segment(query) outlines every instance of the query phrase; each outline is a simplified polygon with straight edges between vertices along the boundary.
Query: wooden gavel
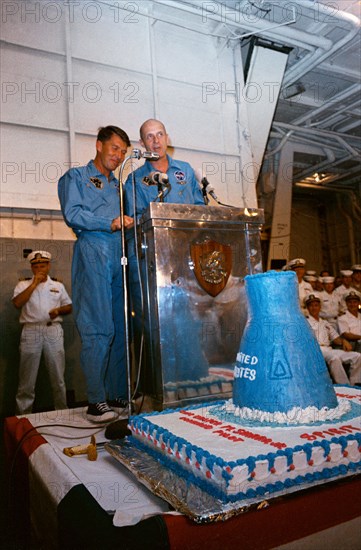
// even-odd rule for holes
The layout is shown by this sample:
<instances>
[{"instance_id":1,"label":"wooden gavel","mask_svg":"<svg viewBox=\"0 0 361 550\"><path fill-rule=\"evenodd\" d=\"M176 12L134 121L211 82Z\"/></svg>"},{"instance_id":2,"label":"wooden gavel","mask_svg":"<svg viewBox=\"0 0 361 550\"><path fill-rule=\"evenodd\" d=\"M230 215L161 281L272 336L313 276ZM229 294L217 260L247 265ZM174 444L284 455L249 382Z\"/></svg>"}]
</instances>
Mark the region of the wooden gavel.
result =
<instances>
[{"instance_id":1,"label":"wooden gavel","mask_svg":"<svg viewBox=\"0 0 361 550\"><path fill-rule=\"evenodd\" d=\"M94 435L92 435L90 443L71 447L67 447L63 449L63 453L68 456L71 457L78 455L86 454L89 460L93 461L97 460L97 453L96 440Z\"/></svg>"}]
</instances>

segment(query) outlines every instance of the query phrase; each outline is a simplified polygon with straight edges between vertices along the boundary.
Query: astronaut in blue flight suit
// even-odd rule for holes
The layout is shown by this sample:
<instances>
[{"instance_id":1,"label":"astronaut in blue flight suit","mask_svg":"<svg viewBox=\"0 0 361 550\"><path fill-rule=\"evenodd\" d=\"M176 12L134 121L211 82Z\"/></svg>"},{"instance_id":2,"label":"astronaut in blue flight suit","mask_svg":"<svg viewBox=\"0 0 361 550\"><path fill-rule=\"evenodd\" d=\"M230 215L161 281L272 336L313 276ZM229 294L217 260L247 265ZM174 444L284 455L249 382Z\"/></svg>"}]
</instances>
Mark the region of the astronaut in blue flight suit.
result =
<instances>
[{"instance_id":1,"label":"astronaut in blue flight suit","mask_svg":"<svg viewBox=\"0 0 361 550\"><path fill-rule=\"evenodd\" d=\"M165 188L163 202L177 204L189 204L204 205L204 199L200 186L197 181L193 170L189 163L173 159L167 154L168 138L164 125L160 122L156 120L151 119L144 122L140 129L140 143L148 151L159 154L159 159L155 160L147 160L145 164L128 176L125 186L125 205L126 213L130 216L134 216L134 205L132 185L132 178L135 178L136 212L136 218L139 219L151 202L157 201L158 189L156 185L147 185L145 178L154 172L160 172L167 175L169 180L169 186Z\"/></svg>"},{"instance_id":2,"label":"astronaut in blue flight suit","mask_svg":"<svg viewBox=\"0 0 361 550\"><path fill-rule=\"evenodd\" d=\"M126 360L124 333L124 311L121 234L122 221L120 217L119 183L113 172L123 161L130 143L128 135L121 129L115 126L107 126L99 130L96 143L96 157L85 166L70 169L59 180L58 192L64 218L68 226L72 228L77 237L74 247L72 270L72 292L74 316L82 344L80 361L86 379L88 399L87 420L94 422L110 421L117 417L120 409L126 407L127 385ZM134 223L132 218L124 216L124 227L131 227Z\"/></svg>"},{"instance_id":3,"label":"astronaut in blue flight suit","mask_svg":"<svg viewBox=\"0 0 361 550\"><path fill-rule=\"evenodd\" d=\"M143 165L127 177L124 190L125 213L138 221L151 202L159 202L157 185L147 185L147 177L151 176L153 172L159 172L168 176L169 184L164 190L163 199L164 203L205 205L201 188L197 181L193 170L189 163L173 159L167 154L168 136L164 124L156 119L149 119L144 122L140 128L140 143L147 151L155 153L160 157L156 160L147 160ZM130 229L127 233L129 277L130 292L133 311L135 315L133 319L135 332L142 333L142 324L146 324L143 316L140 283L134 229ZM141 265L141 270L145 268Z\"/></svg>"}]
</instances>

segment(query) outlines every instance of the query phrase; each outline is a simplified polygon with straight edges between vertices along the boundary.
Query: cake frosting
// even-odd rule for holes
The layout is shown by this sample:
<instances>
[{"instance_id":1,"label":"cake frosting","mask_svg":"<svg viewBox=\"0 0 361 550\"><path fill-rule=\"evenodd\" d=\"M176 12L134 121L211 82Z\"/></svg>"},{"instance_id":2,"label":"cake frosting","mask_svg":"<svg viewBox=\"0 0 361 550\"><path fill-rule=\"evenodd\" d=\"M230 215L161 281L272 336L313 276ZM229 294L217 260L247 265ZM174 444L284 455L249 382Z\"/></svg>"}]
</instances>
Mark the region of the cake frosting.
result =
<instances>
[{"instance_id":1,"label":"cake frosting","mask_svg":"<svg viewBox=\"0 0 361 550\"><path fill-rule=\"evenodd\" d=\"M310 408L331 410L339 407L328 370L316 339L299 307L297 278L295 272L282 272L270 271L245 277L245 287L248 304L248 320L242 336L234 373L233 402L236 407L248 409L248 418L250 410L260 411L268 413L286 413L293 409L301 410Z\"/></svg>"},{"instance_id":2,"label":"cake frosting","mask_svg":"<svg viewBox=\"0 0 361 550\"><path fill-rule=\"evenodd\" d=\"M341 419L324 421L315 420L312 424L282 425L275 426L270 423L237 419L233 422L223 415L225 402L203 404L181 409L150 413L131 417L129 423L132 444L140 447L154 458L223 502L232 502L286 492L295 487L306 487L316 482L331 480L360 472L361 466L361 435L360 431L361 411L361 390L347 386L337 386L337 396L340 401L344 400L351 406Z\"/></svg>"},{"instance_id":3,"label":"cake frosting","mask_svg":"<svg viewBox=\"0 0 361 550\"><path fill-rule=\"evenodd\" d=\"M186 408L140 415L130 418L131 442L192 483L224 502L247 501L273 494L283 494L294 489L354 474L361 470L361 390L348 386L333 386L322 353L311 329L299 307L297 280L294 272L270 272L244 277L248 304L248 319L242 338L235 366L232 399L215 403L209 402Z\"/></svg>"},{"instance_id":4,"label":"cake frosting","mask_svg":"<svg viewBox=\"0 0 361 550\"><path fill-rule=\"evenodd\" d=\"M272 413L258 409L237 406L232 399L224 403L220 412L224 416L228 416L235 421L239 419L245 420L256 421L263 423L270 423L273 425L285 424L290 425L307 424L319 421L334 420L342 417L350 410L351 406L349 401L343 398L338 400L338 405L330 409L326 406L319 408L315 406L311 406L304 408L298 407L294 407L285 412L277 411Z\"/></svg>"}]
</instances>

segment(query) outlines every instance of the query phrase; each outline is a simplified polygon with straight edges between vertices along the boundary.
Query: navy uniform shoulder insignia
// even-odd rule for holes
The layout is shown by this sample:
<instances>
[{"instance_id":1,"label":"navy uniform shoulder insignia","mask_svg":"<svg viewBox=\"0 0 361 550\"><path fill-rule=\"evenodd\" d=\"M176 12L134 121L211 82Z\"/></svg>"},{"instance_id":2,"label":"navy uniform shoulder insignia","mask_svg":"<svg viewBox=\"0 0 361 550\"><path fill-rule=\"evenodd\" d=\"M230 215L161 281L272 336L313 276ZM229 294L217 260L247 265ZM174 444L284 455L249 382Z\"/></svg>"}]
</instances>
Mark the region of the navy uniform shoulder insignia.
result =
<instances>
[{"instance_id":1,"label":"navy uniform shoulder insignia","mask_svg":"<svg viewBox=\"0 0 361 550\"><path fill-rule=\"evenodd\" d=\"M90 182L98 189L102 189L104 186L104 184L102 180L96 177L90 177Z\"/></svg>"},{"instance_id":2,"label":"navy uniform shoulder insignia","mask_svg":"<svg viewBox=\"0 0 361 550\"><path fill-rule=\"evenodd\" d=\"M33 278L31 277L22 277L17 280L21 281L25 281L30 280Z\"/></svg>"},{"instance_id":3,"label":"navy uniform shoulder insignia","mask_svg":"<svg viewBox=\"0 0 361 550\"><path fill-rule=\"evenodd\" d=\"M62 283L62 280L58 278L54 277L51 277L52 282L53 281Z\"/></svg>"}]
</instances>

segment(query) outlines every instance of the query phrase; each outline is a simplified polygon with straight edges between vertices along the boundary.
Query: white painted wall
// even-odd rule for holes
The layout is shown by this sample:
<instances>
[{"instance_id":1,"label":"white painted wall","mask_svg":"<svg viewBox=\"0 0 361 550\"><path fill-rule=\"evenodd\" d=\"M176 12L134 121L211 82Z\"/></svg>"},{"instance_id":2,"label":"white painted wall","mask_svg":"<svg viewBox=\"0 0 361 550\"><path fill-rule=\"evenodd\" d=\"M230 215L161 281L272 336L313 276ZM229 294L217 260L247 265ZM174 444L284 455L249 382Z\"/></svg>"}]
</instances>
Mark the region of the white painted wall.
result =
<instances>
[{"instance_id":1,"label":"white painted wall","mask_svg":"<svg viewBox=\"0 0 361 550\"><path fill-rule=\"evenodd\" d=\"M174 157L189 161L195 169L207 175L221 202L243 207L241 187L240 164L235 97L214 92L225 81L231 90L234 79L233 50L219 46L214 38L152 17L176 21L173 10L155 5L147 0L139 2L57 2L16 0L12 2L2 2L2 89L1 134L2 173L0 206L19 210L25 208L58 211L57 181L70 165L84 164L95 155L95 137L100 126L114 124L123 127L129 135L134 146L138 146L138 128L144 120L151 117L161 118L169 133ZM13 219L5 214L1 223L6 237L51 236L55 239L73 238L72 233L59 221L38 221ZM128 7L128 11L116 10L116 5Z\"/></svg>"}]
</instances>

